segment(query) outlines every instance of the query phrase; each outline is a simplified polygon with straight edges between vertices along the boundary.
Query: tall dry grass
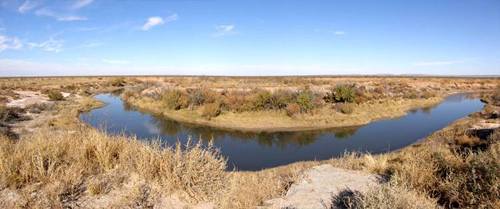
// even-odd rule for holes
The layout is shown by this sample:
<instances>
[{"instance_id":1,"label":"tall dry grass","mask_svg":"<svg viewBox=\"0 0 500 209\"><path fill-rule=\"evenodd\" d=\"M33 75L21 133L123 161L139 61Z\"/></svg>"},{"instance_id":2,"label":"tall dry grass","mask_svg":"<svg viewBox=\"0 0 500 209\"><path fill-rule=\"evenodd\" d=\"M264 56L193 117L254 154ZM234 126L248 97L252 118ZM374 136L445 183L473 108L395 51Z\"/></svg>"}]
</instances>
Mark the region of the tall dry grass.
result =
<instances>
[{"instance_id":1,"label":"tall dry grass","mask_svg":"<svg viewBox=\"0 0 500 209\"><path fill-rule=\"evenodd\" d=\"M213 147L203 147L198 143L190 144L183 146L179 144L173 147L163 146L159 143L146 144L135 139L121 136L108 136L95 130L85 128L72 133L65 131L43 131L17 141L12 141L4 137L0 137L0 188L8 188L21 191L34 189L40 193L44 193L44 199L48 200L50 204L41 204L45 207L60 207L64 205L64 200L76 193L100 194L107 191L111 187L116 187L120 185L113 185L113 181L102 182L102 176L107 176L107 179L115 179L126 178L135 175L147 182L158 185L165 194L176 193L189 202L209 201L219 196L227 181L226 162Z\"/></svg>"}]
</instances>

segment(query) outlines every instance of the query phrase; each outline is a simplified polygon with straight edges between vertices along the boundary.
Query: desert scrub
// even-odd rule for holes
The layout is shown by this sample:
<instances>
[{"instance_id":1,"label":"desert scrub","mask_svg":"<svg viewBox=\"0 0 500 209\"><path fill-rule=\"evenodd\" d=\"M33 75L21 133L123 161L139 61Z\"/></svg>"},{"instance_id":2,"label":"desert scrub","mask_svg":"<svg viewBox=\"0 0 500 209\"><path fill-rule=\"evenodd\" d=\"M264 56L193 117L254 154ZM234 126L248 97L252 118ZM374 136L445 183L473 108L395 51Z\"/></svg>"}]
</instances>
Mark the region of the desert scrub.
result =
<instances>
[{"instance_id":1,"label":"desert scrub","mask_svg":"<svg viewBox=\"0 0 500 209\"><path fill-rule=\"evenodd\" d=\"M439 204L449 208L495 208L496 201L500 194L499 188L500 184L499 179L499 160L500 144L497 139L487 150L483 151L470 152L467 154L458 153L448 148L441 146L433 150L426 149L413 152L406 152L404 156L400 156L393 161L400 163L390 165L386 170L400 185L404 185L426 193L431 197L437 199Z\"/></svg>"},{"instance_id":2,"label":"desert scrub","mask_svg":"<svg viewBox=\"0 0 500 209\"><path fill-rule=\"evenodd\" d=\"M174 110L177 110L188 107L188 99L187 97L182 91L173 89L175 90L167 90L162 94L161 99L166 108Z\"/></svg>"},{"instance_id":3,"label":"desert scrub","mask_svg":"<svg viewBox=\"0 0 500 209\"><path fill-rule=\"evenodd\" d=\"M113 181L107 181L110 185L100 185L99 178L106 176L110 179L120 179L124 174L128 178L132 175L138 176L138 178L161 186L161 190L168 194L177 193L190 202L210 201L217 197L224 187L228 177L226 171L226 160L211 145L207 147L197 143L189 143L185 145L167 146L158 142L146 144L135 139L118 136L108 136L95 130L84 128L73 133L67 132L52 132L48 130L41 130L33 135L14 142L0 135L0 187L5 188L15 188L16 190L29 192L29 188L36 184L38 194L47 195L46 201L51 203L49 207L61 208L63 203L59 196L71 195L71 191L77 191L89 189L88 193L97 194L119 185Z\"/></svg>"},{"instance_id":4,"label":"desert scrub","mask_svg":"<svg viewBox=\"0 0 500 209\"><path fill-rule=\"evenodd\" d=\"M422 92L420 96L420 98L422 98L426 99L431 98L436 96L436 93L435 92L431 92L431 91L426 90Z\"/></svg>"},{"instance_id":5,"label":"desert scrub","mask_svg":"<svg viewBox=\"0 0 500 209\"><path fill-rule=\"evenodd\" d=\"M314 95L312 91L307 89L300 91L296 99L296 103L300 106L301 112L308 112L315 108L313 101L314 99Z\"/></svg>"},{"instance_id":6,"label":"desert scrub","mask_svg":"<svg viewBox=\"0 0 500 209\"><path fill-rule=\"evenodd\" d=\"M286 110L286 112L287 116L291 117L295 116L295 115L300 113L301 108L300 107L297 103L290 103L292 104L288 104L285 110Z\"/></svg>"},{"instance_id":7,"label":"desert scrub","mask_svg":"<svg viewBox=\"0 0 500 209\"><path fill-rule=\"evenodd\" d=\"M116 78L112 79L110 82L109 80L109 85L110 85L114 87L121 87L125 86L126 82L124 78Z\"/></svg>"},{"instance_id":8,"label":"desert scrub","mask_svg":"<svg viewBox=\"0 0 500 209\"><path fill-rule=\"evenodd\" d=\"M332 208L361 209L392 209L396 208L401 209L437 209L438 207L435 200L429 198L409 189L400 187L392 183L386 183L386 184L369 189L366 193L362 193L348 189L343 190L336 196L332 198Z\"/></svg>"},{"instance_id":9,"label":"desert scrub","mask_svg":"<svg viewBox=\"0 0 500 209\"><path fill-rule=\"evenodd\" d=\"M324 98L325 102L336 103L351 103L355 101L356 97L356 93L355 89L353 85L339 85L334 88L331 89Z\"/></svg>"},{"instance_id":10,"label":"desert scrub","mask_svg":"<svg viewBox=\"0 0 500 209\"><path fill-rule=\"evenodd\" d=\"M200 106L207 103L212 103L216 102L219 98L220 95L216 92L210 89L206 88L198 88L194 89L189 89L187 92L189 102L189 106Z\"/></svg>"},{"instance_id":11,"label":"desert scrub","mask_svg":"<svg viewBox=\"0 0 500 209\"><path fill-rule=\"evenodd\" d=\"M60 91L55 90L51 90L47 92L47 95L51 101L59 101L64 100L64 97Z\"/></svg>"},{"instance_id":12,"label":"desert scrub","mask_svg":"<svg viewBox=\"0 0 500 209\"><path fill-rule=\"evenodd\" d=\"M254 96L253 104L254 108L253 109L258 111L259 110L278 110L286 108L287 104L293 102L295 99L293 93L289 91L285 90L279 90L275 92L271 92L263 90L259 90Z\"/></svg>"},{"instance_id":13,"label":"desert scrub","mask_svg":"<svg viewBox=\"0 0 500 209\"><path fill-rule=\"evenodd\" d=\"M202 111L202 116L209 120L212 118L216 117L221 114L221 105L218 103L210 103L204 105Z\"/></svg>"},{"instance_id":14,"label":"desert scrub","mask_svg":"<svg viewBox=\"0 0 500 209\"><path fill-rule=\"evenodd\" d=\"M335 105L335 109L339 112L343 113L344 114L352 114L354 111L354 105L352 104L342 103L340 103Z\"/></svg>"}]
</instances>

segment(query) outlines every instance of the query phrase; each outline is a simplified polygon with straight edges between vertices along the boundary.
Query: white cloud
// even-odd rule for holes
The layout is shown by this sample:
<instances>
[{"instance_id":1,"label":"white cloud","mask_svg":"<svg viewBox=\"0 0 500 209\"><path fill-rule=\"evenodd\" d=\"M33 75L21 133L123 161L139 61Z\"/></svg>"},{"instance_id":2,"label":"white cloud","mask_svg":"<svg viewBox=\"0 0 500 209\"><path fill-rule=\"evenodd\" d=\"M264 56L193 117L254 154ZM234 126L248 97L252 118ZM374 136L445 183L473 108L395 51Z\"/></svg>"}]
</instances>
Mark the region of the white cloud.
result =
<instances>
[{"instance_id":1,"label":"white cloud","mask_svg":"<svg viewBox=\"0 0 500 209\"><path fill-rule=\"evenodd\" d=\"M126 65L130 63L128 60L124 60L110 59L102 59L101 61L108 64L117 65Z\"/></svg>"},{"instance_id":2,"label":"white cloud","mask_svg":"<svg viewBox=\"0 0 500 209\"><path fill-rule=\"evenodd\" d=\"M31 0L27 0L18 8L18 12L23 13L25 13L33 9L38 6L39 6L40 1L39 3L39 1Z\"/></svg>"},{"instance_id":3,"label":"white cloud","mask_svg":"<svg viewBox=\"0 0 500 209\"><path fill-rule=\"evenodd\" d=\"M71 9L79 9L85 7L89 5L94 1L92 0L76 0L74 4L71 7Z\"/></svg>"},{"instance_id":4,"label":"white cloud","mask_svg":"<svg viewBox=\"0 0 500 209\"><path fill-rule=\"evenodd\" d=\"M163 18L156 16L154 17L149 17L146 23L142 26L142 30L146 31L150 29L155 26L159 25L164 24L164 22Z\"/></svg>"},{"instance_id":5,"label":"white cloud","mask_svg":"<svg viewBox=\"0 0 500 209\"><path fill-rule=\"evenodd\" d=\"M11 37L3 35L0 34L0 52L1 52L8 49L12 49L16 50L22 48L23 45L21 41L16 37Z\"/></svg>"},{"instance_id":6,"label":"white cloud","mask_svg":"<svg viewBox=\"0 0 500 209\"><path fill-rule=\"evenodd\" d=\"M215 37L219 37L223 36L232 35L236 34L235 29L235 25L216 25L215 28L216 32L212 34Z\"/></svg>"},{"instance_id":7,"label":"white cloud","mask_svg":"<svg viewBox=\"0 0 500 209\"><path fill-rule=\"evenodd\" d=\"M346 32L344 31L334 31L334 33L333 31L334 35L341 36L346 34Z\"/></svg>"},{"instance_id":8,"label":"white cloud","mask_svg":"<svg viewBox=\"0 0 500 209\"><path fill-rule=\"evenodd\" d=\"M464 61L462 60L450 60L446 61L431 61L421 62L413 63L413 65L418 66L435 66L450 65L462 63L464 63Z\"/></svg>"},{"instance_id":9,"label":"white cloud","mask_svg":"<svg viewBox=\"0 0 500 209\"><path fill-rule=\"evenodd\" d=\"M29 48L39 48L44 51L51 52L59 52L63 50L63 45L64 41L62 40L58 40L51 38L48 40L40 43L36 43L32 42L27 44L31 47Z\"/></svg>"},{"instance_id":10,"label":"white cloud","mask_svg":"<svg viewBox=\"0 0 500 209\"><path fill-rule=\"evenodd\" d=\"M38 10L34 13L38 16L43 16L50 17L54 18L59 21L80 21L87 20L87 17L82 16L70 15L64 15L58 14L51 10L47 8L43 8Z\"/></svg>"},{"instance_id":11,"label":"white cloud","mask_svg":"<svg viewBox=\"0 0 500 209\"><path fill-rule=\"evenodd\" d=\"M166 23L175 21L178 19L178 15L177 14L173 14L169 16L168 16L164 19L161 17L157 16L149 17L145 24L142 26L142 30L144 31L148 31L150 29L155 26L161 25Z\"/></svg>"}]
</instances>

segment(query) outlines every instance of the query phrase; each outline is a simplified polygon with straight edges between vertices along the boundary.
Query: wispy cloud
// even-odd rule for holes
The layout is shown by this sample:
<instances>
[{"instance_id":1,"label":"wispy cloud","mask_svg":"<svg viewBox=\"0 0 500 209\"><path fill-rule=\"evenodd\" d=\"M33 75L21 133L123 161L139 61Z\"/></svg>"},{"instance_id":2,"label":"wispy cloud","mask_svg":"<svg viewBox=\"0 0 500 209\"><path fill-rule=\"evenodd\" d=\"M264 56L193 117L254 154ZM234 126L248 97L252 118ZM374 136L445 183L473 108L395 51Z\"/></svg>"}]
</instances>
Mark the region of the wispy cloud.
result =
<instances>
[{"instance_id":1,"label":"wispy cloud","mask_svg":"<svg viewBox=\"0 0 500 209\"><path fill-rule=\"evenodd\" d=\"M130 63L130 61L126 60L110 59L102 59L101 61L104 63L115 65L125 65Z\"/></svg>"},{"instance_id":2,"label":"wispy cloud","mask_svg":"<svg viewBox=\"0 0 500 209\"><path fill-rule=\"evenodd\" d=\"M3 35L0 34L0 52L4 51L5 50L12 49L16 50L22 48L23 45L21 41L16 37L11 37Z\"/></svg>"},{"instance_id":3,"label":"wispy cloud","mask_svg":"<svg viewBox=\"0 0 500 209\"><path fill-rule=\"evenodd\" d=\"M44 51L51 52L59 52L63 50L63 45L64 41L62 40L51 38L49 40L39 43L37 43L31 42L27 44L31 47L29 48L38 48Z\"/></svg>"},{"instance_id":4,"label":"wispy cloud","mask_svg":"<svg viewBox=\"0 0 500 209\"><path fill-rule=\"evenodd\" d=\"M429 61L419 62L413 63L413 65L418 66L437 66L450 65L463 63L466 61L462 60L447 60L445 61Z\"/></svg>"},{"instance_id":5,"label":"wispy cloud","mask_svg":"<svg viewBox=\"0 0 500 209\"><path fill-rule=\"evenodd\" d=\"M87 20L88 18L83 16L71 15L67 15L59 14L55 12L50 9L46 8L41 8L43 9L39 9L34 13L38 16L43 16L50 17L54 18L59 21L80 21Z\"/></svg>"},{"instance_id":6,"label":"wispy cloud","mask_svg":"<svg viewBox=\"0 0 500 209\"><path fill-rule=\"evenodd\" d=\"M175 21L178 19L178 15L177 14L173 14L164 18L157 16L149 17L146 22L142 27L141 29L144 31L147 31L151 29L152 27Z\"/></svg>"},{"instance_id":7,"label":"wispy cloud","mask_svg":"<svg viewBox=\"0 0 500 209\"><path fill-rule=\"evenodd\" d=\"M231 25L233 24L229 25L219 25L215 26L215 30L217 30L211 35L214 37L220 37L225 36L232 35L236 34L235 27L235 25Z\"/></svg>"},{"instance_id":8,"label":"wispy cloud","mask_svg":"<svg viewBox=\"0 0 500 209\"><path fill-rule=\"evenodd\" d=\"M23 2L23 5L22 3L20 7L19 5L18 12L22 13L25 13L39 6L40 4L40 2L39 1L31 0L27 0Z\"/></svg>"},{"instance_id":9,"label":"wispy cloud","mask_svg":"<svg viewBox=\"0 0 500 209\"><path fill-rule=\"evenodd\" d=\"M346 34L346 32L344 31L334 31L333 34L338 36L342 36Z\"/></svg>"},{"instance_id":10,"label":"wispy cloud","mask_svg":"<svg viewBox=\"0 0 500 209\"><path fill-rule=\"evenodd\" d=\"M94 1L92 0L76 0L74 4L71 7L71 9L79 9L85 7L89 5Z\"/></svg>"}]
</instances>

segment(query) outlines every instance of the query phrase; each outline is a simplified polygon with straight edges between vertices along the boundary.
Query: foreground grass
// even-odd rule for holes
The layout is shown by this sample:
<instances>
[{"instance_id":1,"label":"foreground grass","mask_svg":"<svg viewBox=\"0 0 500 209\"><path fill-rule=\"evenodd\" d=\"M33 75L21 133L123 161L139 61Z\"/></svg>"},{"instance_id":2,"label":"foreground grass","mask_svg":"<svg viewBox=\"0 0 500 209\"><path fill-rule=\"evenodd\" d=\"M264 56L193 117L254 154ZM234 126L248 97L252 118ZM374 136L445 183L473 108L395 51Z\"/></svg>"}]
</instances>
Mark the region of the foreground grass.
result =
<instances>
[{"instance_id":1,"label":"foreground grass","mask_svg":"<svg viewBox=\"0 0 500 209\"><path fill-rule=\"evenodd\" d=\"M338 167L361 170L381 174L390 181L381 188L376 188L364 194L356 194L350 198L349 208L412 208L410 203L420 203L421 208L432 208L438 204L448 208L497 208L499 203L499 157L500 147L498 130L489 140L493 140L487 149L464 152L457 152L457 147L437 146L431 149L425 146L415 146L401 152L373 156L369 155L349 154L344 157L322 162L299 163L257 172L227 172L225 160L212 147L204 148L198 144L192 144L186 147L179 145L172 147L162 147L157 143L146 144L133 138L117 136L109 136L94 130L85 128L74 132L60 131L41 131L29 137L14 141L4 137L0 137L0 187L3 191L3 202L7 191L15 191L18 197L14 203L0 202L3 207L20 207L61 208L82 202L90 205L94 204L92 197L105 197L118 192L106 206L121 207L128 207L135 204L156 205L161 203L161 199L175 194L190 203L212 202L221 208L251 208L263 204L265 200L283 195L291 184L297 179L301 171L320 163L330 163ZM347 204L343 196L339 204ZM132 184L131 189L127 185Z\"/></svg>"},{"instance_id":2,"label":"foreground grass","mask_svg":"<svg viewBox=\"0 0 500 209\"><path fill-rule=\"evenodd\" d=\"M228 178L225 171L226 161L212 148L202 148L200 144L189 145L183 148L178 144L173 147L162 147L158 144L145 144L134 139L108 136L95 130L84 129L73 133L69 132L57 132L41 131L32 136L15 142L4 137L0 138L1 147L0 156L0 187L15 189L26 195L19 203L26 203L28 207L59 208L65 207L65 198L74 198L86 194L95 195L107 192L107 188L118 187L121 179L125 180L134 175L141 180L147 182L146 186L156 185L163 194L177 193L187 200L195 202L200 201L211 201L218 196ZM28 195L34 188L37 192L35 197ZM112 180L107 182L104 178Z\"/></svg>"}]
</instances>

